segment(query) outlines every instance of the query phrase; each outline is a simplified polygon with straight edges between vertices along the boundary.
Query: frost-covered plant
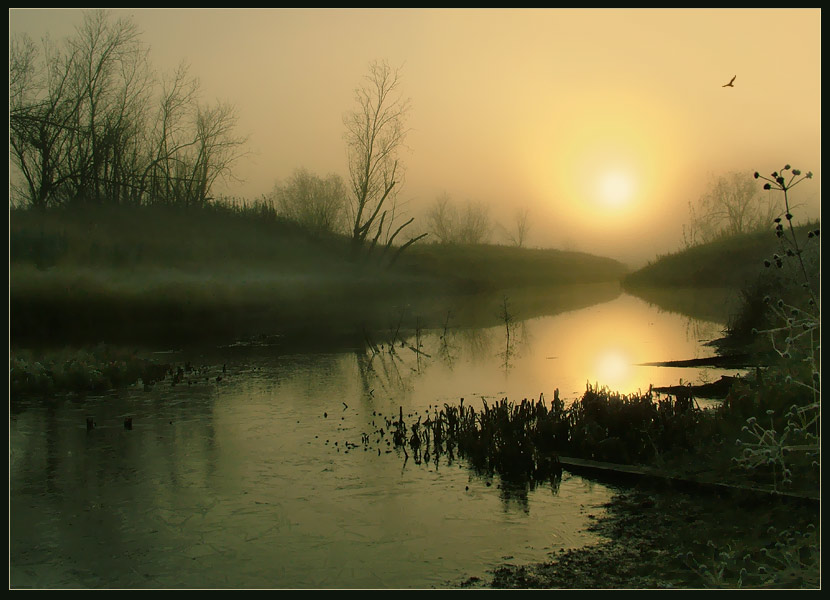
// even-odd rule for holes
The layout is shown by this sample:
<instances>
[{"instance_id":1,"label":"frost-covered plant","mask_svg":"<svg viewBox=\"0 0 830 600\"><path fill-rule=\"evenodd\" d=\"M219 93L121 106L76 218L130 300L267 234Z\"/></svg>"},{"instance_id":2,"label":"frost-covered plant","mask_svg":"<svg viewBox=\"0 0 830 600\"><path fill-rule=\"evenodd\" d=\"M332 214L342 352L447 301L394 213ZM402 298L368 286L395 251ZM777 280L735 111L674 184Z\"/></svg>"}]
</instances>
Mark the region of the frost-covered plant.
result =
<instances>
[{"instance_id":1,"label":"frost-covered plant","mask_svg":"<svg viewBox=\"0 0 830 600\"><path fill-rule=\"evenodd\" d=\"M737 440L738 445L744 449L739 457L732 458L736 463L746 468L755 469L765 466L772 471L774 489L778 490L793 485L792 460L805 451L809 458L818 458L818 436L812 432L818 427L818 411L812 409L811 405L804 407L793 405L785 416L787 423L780 432L773 417L775 411L768 409L766 415L769 421L769 425L764 424L755 417L750 417L741 430L750 441ZM812 467L818 468L818 460L812 460Z\"/></svg>"},{"instance_id":2,"label":"frost-covered plant","mask_svg":"<svg viewBox=\"0 0 830 600\"><path fill-rule=\"evenodd\" d=\"M748 572L745 566L741 565L739 572L735 566L739 561L736 551L732 549L731 545L727 545L724 549L718 549L712 540L708 540L707 547L711 550L704 555L697 559L693 552L689 551L684 555L679 556L687 566L699 575L707 587L743 587ZM735 574L737 571L737 580Z\"/></svg>"},{"instance_id":3,"label":"frost-covered plant","mask_svg":"<svg viewBox=\"0 0 830 600\"><path fill-rule=\"evenodd\" d=\"M774 320L773 326L754 332L766 336L774 353L781 359L768 377L781 390L770 391L760 382L756 382L758 397L780 391L794 392L799 402L793 405L783 417L776 418L774 409L766 410L767 419L760 420L755 416L750 417L742 430L748 440L738 439L737 444L744 447L742 455L734 460L739 464L750 469L771 468L775 488L792 483L791 461L795 453L805 453L812 467L818 467L820 437L820 306L809 270L805 262L805 245L799 242L792 220L789 191L804 180L812 178L811 172L802 175L801 171L787 165L779 172L773 172L769 178L756 173L754 178L765 180L764 189L783 191L785 214L775 219L775 232L781 244L782 252L764 261L765 267L782 269L787 261L793 261L801 294L796 300L773 299L767 295L764 300ZM808 232L806 243L816 243L821 231L817 228Z\"/></svg>"},{"instance_id":4,"label":"frost-covered plant","mask_svg":"<svg viewBox=\"0 0 830 600\"><path fill-rule=\"evenodd\" d=\"M146 384L163 379L170 365L161 365L134 355L130 352L101 345L91 349L64 349L35 354L26 350L15 350L10 356L9 380L10 397L15 398L29 394L42 395L57 392L87 393L132 385L140 379Z\"/></svg>"},{"instance_id":5,"label":"frost-covered plant","mask_svg":"<svg viewBox=\"0 0 830 600\"><path fill-rule=\"evenodd\" d=\"M725 588L769 587L785 586L790 587L817 587L819 583L820 557L817 528L809 523L804 530L794 527L790 527L779 530L772 526L768 528L763 538L761 547L751 545L747 547L734 543L719 547L711 540L707 541L707 548L696 555L690 551L677 557L700 577L706 587Z\"/></svg>"}]
</instances>

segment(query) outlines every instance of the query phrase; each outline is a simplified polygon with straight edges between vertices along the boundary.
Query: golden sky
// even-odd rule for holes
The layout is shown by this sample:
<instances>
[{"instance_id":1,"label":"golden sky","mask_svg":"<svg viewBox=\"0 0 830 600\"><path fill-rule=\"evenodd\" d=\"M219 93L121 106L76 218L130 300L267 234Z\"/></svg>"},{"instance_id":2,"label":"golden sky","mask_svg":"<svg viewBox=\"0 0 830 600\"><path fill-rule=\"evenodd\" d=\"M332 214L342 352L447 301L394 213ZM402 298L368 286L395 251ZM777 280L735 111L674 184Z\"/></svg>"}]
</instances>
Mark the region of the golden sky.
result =
<instances>
[{"instance_id":1,"label":"golden sky","mask_svg":"<svg viewBox=\"0 0 830 600\"><path fill-rule=\"evenodd\" d=\"M507 224L516 207L528 207L532 219L530 244L582 250L615 257L635 265L681 247L681 227L688 218L688 202L700 196L710 177L735 170L771 172L789 163L816 176L793 192L803 217L819 217L820 171L820 92L821 10L813 9L134 9L113 12L133 16L151 50L150 59L157 71L168 72L184 59L201 80L204 98L231 101L239 111L239 134L248 135L250 155L235 171L245 182L228 185L225 194L255 198L300 166L315 172L347 174L342 115L353 107L353 94L374 59L402 66L402 91L412 100L405 183L400 193L416 220L440 193L489 204L494 218ZM48 32L54 40L70 35L83 18L80 10L11 10L9 14L10 33L26 32L36 39ZM734 88L720 87L736 75Z\"/></svg>"}]
</instances>

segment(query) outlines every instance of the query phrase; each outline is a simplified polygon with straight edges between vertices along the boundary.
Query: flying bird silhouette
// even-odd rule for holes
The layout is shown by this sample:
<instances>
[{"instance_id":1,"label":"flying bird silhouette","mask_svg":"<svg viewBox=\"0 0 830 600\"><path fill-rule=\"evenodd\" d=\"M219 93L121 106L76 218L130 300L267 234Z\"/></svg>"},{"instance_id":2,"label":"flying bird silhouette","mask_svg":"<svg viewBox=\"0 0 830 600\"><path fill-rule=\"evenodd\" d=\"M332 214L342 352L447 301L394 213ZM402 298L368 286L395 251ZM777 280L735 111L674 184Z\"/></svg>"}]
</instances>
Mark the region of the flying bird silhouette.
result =
<instances>
[{"instance_id":1,"label":"flying bird silhouette","mask_svg":"<svg viewBox=\"0 0 830 600\"><path fill-rule=\"evenodd\" d=\"M730 80L730 82L722 86L723 87L734 87L734 85L733 84L736 78L736 76L732 76L734 77Z\"/></svg>"}]
</instances>

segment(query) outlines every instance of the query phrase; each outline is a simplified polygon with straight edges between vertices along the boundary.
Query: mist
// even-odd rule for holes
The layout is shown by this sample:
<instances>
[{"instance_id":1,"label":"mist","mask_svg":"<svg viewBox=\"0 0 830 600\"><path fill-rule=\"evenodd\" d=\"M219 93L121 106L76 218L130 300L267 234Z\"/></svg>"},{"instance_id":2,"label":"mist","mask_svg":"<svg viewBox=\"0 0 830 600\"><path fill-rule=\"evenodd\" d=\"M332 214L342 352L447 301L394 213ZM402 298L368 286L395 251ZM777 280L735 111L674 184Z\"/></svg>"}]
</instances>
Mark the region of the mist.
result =
<instances>
[{"instance_id":1,"label":"mist","mask_svg":"<svg viewBox=\"0 0 830 600\"><path fill-rule=\"evenodd\" d=\"M230 179L217 182L215 193L236 198L259 199L301 167L321 176L347 173L343 121L370 62L381 59L401 68L401 93L412 100L399 204L419 225L434 200L445 192L459 202L472 201L488 205L494 220L506 226L517 208L527 207L535 224L527 239L531 246L573 249L614 257L636 268L661 253L676 251L690 203L704 193L708 177L732 171L774 171L788 162L814 171L814 180L799 190L800 219L816 219L820 211L820 12L812 10L519 10L208 10L114 10L115 16L133 18L150 50L149 60L160 75L171 72L183 60L200 81L203 97L230 103L238 111L237 133L247 139L244 159L236 162ZM82 19L83 10L11 10L10 34L26 32L36 40L47 33L55 42L71 34ZM596 183L608 169L623 169L633 181L632 197L610 212L597 197ZM735 74L734 88L721 88ZM494 236L492 242L505 243L504 236Z\"/></svg>"}]
</instances>

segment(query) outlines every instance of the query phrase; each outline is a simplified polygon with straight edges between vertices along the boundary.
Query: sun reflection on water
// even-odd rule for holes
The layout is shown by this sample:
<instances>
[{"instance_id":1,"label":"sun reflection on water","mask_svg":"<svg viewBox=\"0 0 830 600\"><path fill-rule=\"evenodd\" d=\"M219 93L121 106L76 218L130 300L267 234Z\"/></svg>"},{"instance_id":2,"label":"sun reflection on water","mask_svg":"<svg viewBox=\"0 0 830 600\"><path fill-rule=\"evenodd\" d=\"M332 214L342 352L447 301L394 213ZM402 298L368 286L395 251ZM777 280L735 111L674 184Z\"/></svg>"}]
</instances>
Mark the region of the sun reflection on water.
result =
<instances>
[{"instance_id":1,"label":"sun reflection on water","mask_svg":"<svg viewBox=\"0 0 830 600\"><path fill-rule=\"evenodd\" d=\"M611 347L599 352L594 366L595 376L595 381L601 382L602 386L607 386L612 389L627 389L631 383L633 369L630 357L626 352L618 348Z\"/></svg>"}]
</instances>

